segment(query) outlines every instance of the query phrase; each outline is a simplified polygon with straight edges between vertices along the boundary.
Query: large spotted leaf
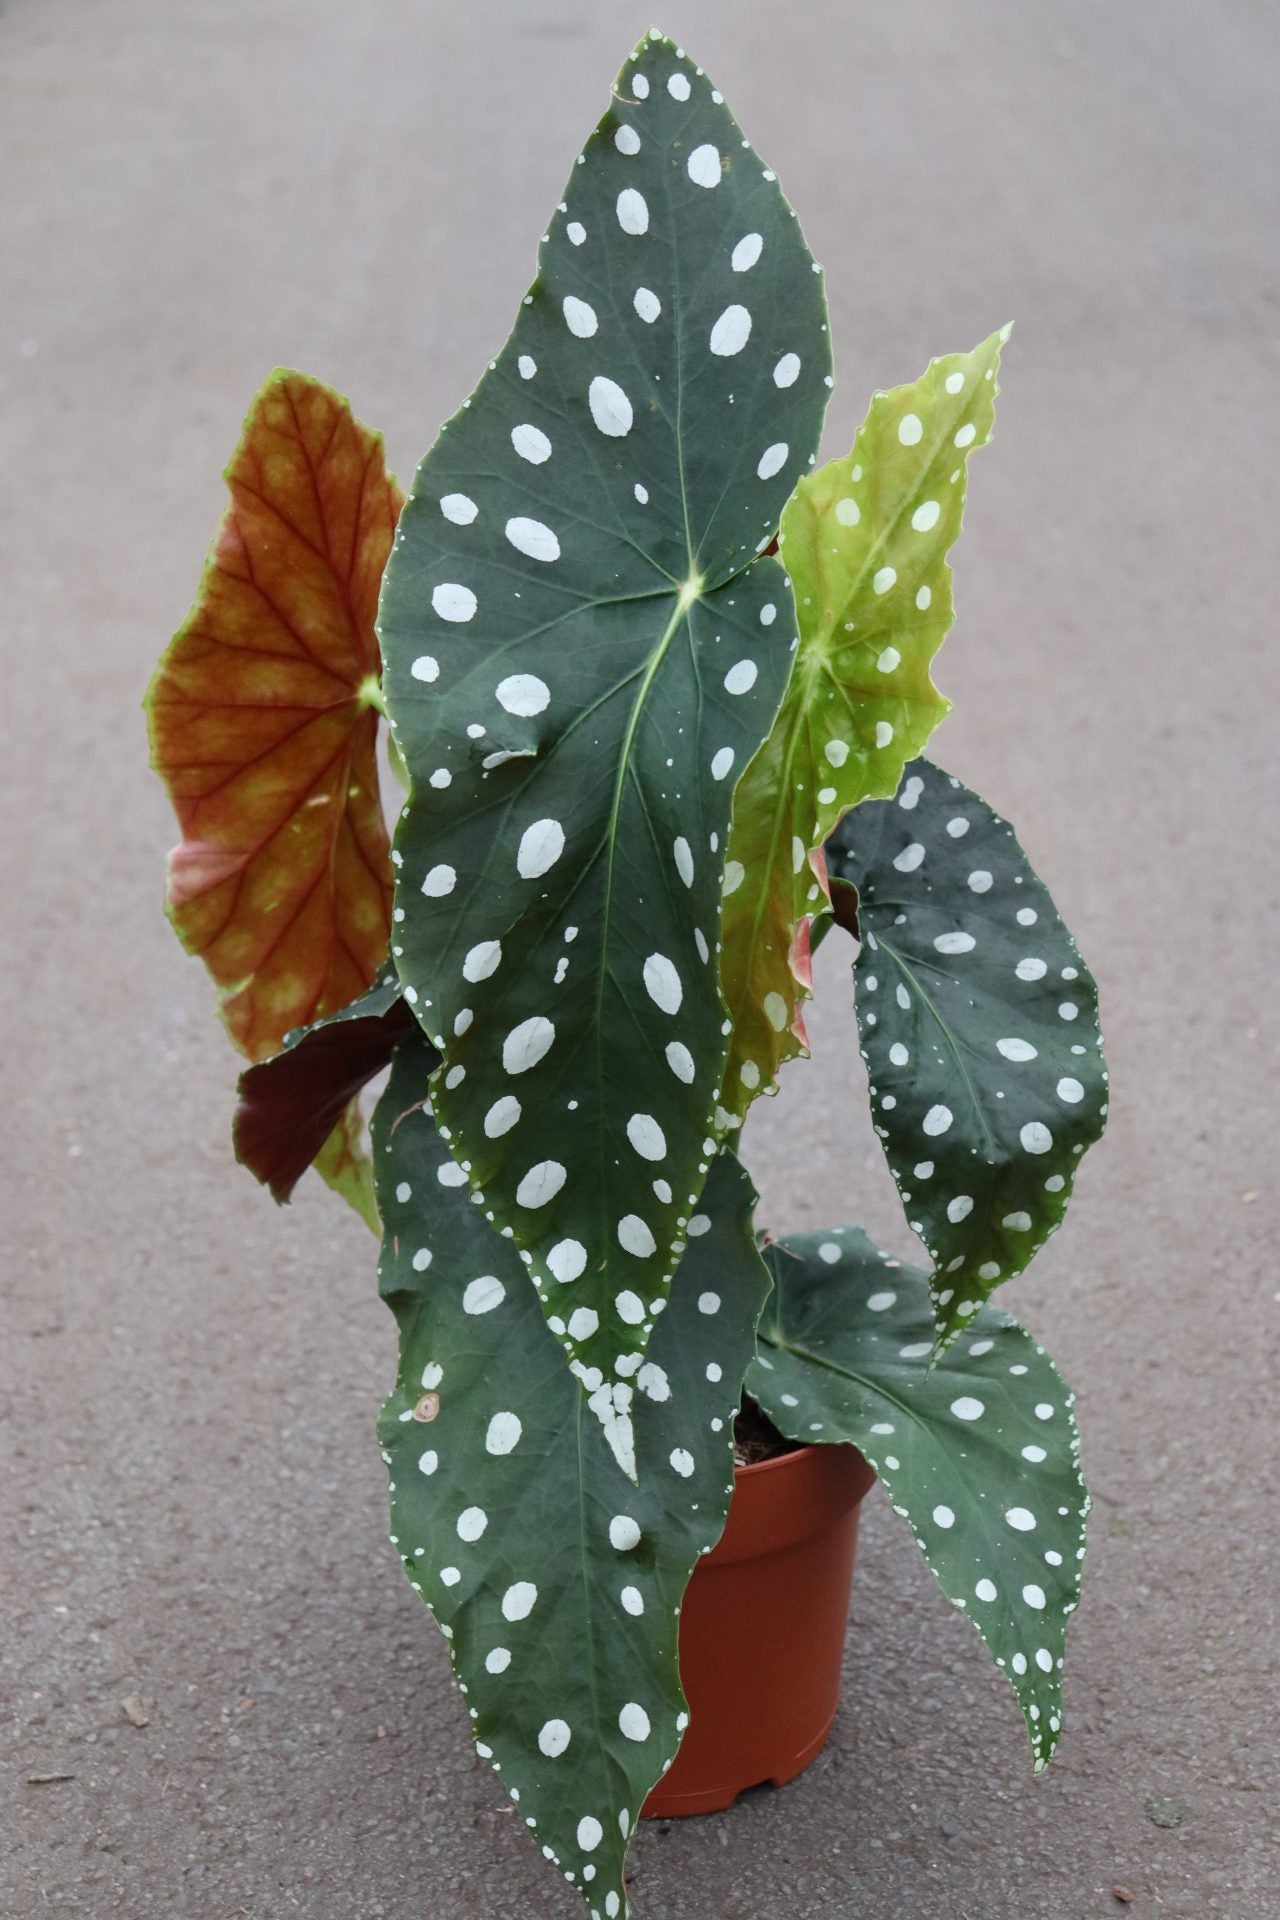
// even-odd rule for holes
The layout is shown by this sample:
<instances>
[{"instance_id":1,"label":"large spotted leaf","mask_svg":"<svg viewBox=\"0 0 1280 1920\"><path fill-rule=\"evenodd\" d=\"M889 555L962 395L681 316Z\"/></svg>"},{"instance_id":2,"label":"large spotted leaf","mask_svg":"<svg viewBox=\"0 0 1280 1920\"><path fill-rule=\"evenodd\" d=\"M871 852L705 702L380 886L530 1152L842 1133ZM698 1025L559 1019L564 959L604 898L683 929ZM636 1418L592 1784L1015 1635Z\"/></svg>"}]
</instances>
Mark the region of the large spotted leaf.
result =
<instances>
[{"instance_id":1,"label":"large spotted leaf","mask_svg":"<svg viewBox=\"0 0 1280 1920\"><path fill-rule=\"evenodd\" d=\"M358 1096L363 1086L389 1065L397 1043L416 1027L393 969L387 968L374 986L347 1007L289 1035L279 1053L246 1069L240 1078L233 1134L237 1157L282 1205L289 1200L300 1176L312 1165L377 1229L369 1162L364 1153Z\"/></svg>"},{"instance_id":2,"label":"large spotted leaf","mask_svg":"<svg viewBox=\"0 0 1280 1920\"><path fill-rule=\"evenodd\" d=\"M861 946L855 966L855 1001L874 1119L909 1220L934 1259L933 1298L941 1337L951 1338L998 1283L1021 1271L1063 1218L1080 1156L1104 1131L1107 1086L1094 983L1073 940L1008 825L974 792L923 759L911 765L896 801L870 803L844 821L826 848L832 871L857 887Z\"/></svg>"},{"instance_id":3,"label":"large spotted leaf","mask_svg":"<svg viewBox=\"0 0 1280 1920\"><path fill-rule=\"evenodd\" d=\"M678 1613L691 1569L721 1534L733 1478L732 1426L768 1279L751 1234L752 1192L736 1160L719 1157L707 1184L708 1215L699 1219L648 1351L629 1355L623 1385L598 1389L614 1407L634 1396L638 1486L621 1471L545 1323L515 1248L484 1222L425 1106L433 1058L417 1038L402 1044L374 1123L378 1192L385 1230L380 1284L400 1326L400 1372L378 1427L392 1482L392 1536L414 1587L441 1623L470 1712L478 1750L497 1770L543 1852L582 1893L593 1914L617 1915L625 1902L622 1873L628 1838L645 1795L675 1754L686 1719L677 1661ZM556 1318L573 1313L581 1281L559 1287Z\"/></svg>"},{"instance_id":4,"label":"large spotted leaf","mask_svg":"<svg viewBox=\"0 0 1280 1920\"><path fill-rule=\"evenodd\" d=\"M722 1102L740 1117L760 1089L771 1089L779 1066L805 1047L802 1001L809 993L809 924L827 910L822 844L842 816L864 799L893 796L903 767L950 709L931 681L930 665L954 620L949 551L961 533L968 456L992 435L1000 349L1007 328L969 353L937 358L917 382L875 395L850 453L801 479L781 521L781 555L794 587L801 644L778 719L735 792L724 914L722 976L734 1030Z\"/></svg>"},{"instance_id":5,"label":"large spotted leaf","mask_svg":"<svg viewBox=\"0 0 1280 1920\"><path fill-rule=\"evenodd\" d=\"M775 1287L761 1319L757 1357L747 1387L785 1434L800 1440L855 1443L876 1470L897 1513L907 1520L943 1591L973 1622L1016 1693L1026 1719L1038 1772L1051 1757L1062 1724L1061 1683L1067 1619L1078 1604L1089 1498L1080 1475L1072 1396L1041 1347L1007 1315L985 1307L958 1342L931 1368L932 1328L927 1276L880 1253L858 1228L846 1228L789 1237L765 1249Z\"/></svg>"},{"instance_id":6,"label":"large spotted leaf","mask_svg":"<svg viewBox=\"0 0 1280 1920\"><path fill-rule=\"evenodd\" d=\"M253 1060L272 1054L289 1031L347 1004L367 987L387 954L392 882L375 759L379 662L373 615L402 496L384 464L381 438L359 424L340 395L299 372L276 372L256 397L225 478L231 495L192 611L165 654L147 698L154 766L167 785L183 833L169 866L168 909L183 944L203 959L218 987L222 1013L234 1043Z\"/></svg>"},{"instance_id":7,"label":"large spotted leaf","mask_svg":"<svg viewBox=\"0 0 1280 1920\"><path fill-rule=\"evenodd\" d=\"M706 77L658 35L629 59L553 218L512 336L421 466L390 563L380 613L390 715L413 785L396 840L399 969L423 1026L445 1055L435 1112L476 1194L528 1255L551 1312L561 1280L580 1281L564 1342L577 1365L613 1376L619 1356L644 1346L712 1156L726 1032L714 961L732 786L769 729L786 679L795 635L791 597L777 561L756 558L814 452L827 396L829 356L822 284L792 212ZM644 1302L638 1322L618 1313L619 1295Z\"/></svg>"}]
</instances>

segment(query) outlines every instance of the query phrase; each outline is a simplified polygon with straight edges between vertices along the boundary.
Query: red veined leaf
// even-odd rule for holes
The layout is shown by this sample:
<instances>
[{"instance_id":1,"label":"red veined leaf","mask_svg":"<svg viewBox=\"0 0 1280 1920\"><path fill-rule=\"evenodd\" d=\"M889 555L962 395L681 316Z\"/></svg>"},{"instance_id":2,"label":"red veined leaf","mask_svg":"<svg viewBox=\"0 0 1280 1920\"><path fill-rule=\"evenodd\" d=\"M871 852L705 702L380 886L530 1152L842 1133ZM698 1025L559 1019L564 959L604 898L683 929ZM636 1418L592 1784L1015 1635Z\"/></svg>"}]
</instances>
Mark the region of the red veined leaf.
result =
<instances>
[{"instance_id":1,"label":"red veined leaf","mask_svg":"<svg viewBox=\"0 0 1280 1920\"><path fill-rule=\"evenodd\" d=\"M392 879L375 759L381 668L374 623L380 584L403 498L385 467L381 437L360 425L341 396L304 374L277 370L257 395L226 476L231 496L190 615L171 643L147 697L153 761L173 800L183 838L169 860L167 910L186 948L203 959L219 990L222 1014L234 1043L254 1060L275 1052L286 1033L352 1001L372 981L387 952Z\"/></svg>"}]
</instances>

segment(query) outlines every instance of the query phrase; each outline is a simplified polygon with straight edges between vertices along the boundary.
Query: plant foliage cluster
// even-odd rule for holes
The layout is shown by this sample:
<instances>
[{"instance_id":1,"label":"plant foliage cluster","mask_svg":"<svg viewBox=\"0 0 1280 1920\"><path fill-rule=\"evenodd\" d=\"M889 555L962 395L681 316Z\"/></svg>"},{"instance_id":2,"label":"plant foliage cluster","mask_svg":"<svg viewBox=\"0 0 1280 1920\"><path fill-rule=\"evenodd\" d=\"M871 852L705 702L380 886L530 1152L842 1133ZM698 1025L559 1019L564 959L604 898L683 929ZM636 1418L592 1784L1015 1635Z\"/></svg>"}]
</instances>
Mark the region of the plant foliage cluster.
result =
<instances>
[{"instance_id":1,"label":"plant foliage cluster","mask_svg":"<svg viewBox=\"0 0 1280 1920\"><path fill-rule=\"evenodd\" d=\"M1104 1127L1106 1083L1091 976L1009 827L979 796L920 756L947 707L930 669L954 616L948 554L960 531L970 455L991 437L1003 331L874 399L847 456L815 464L833 378L823 283L793 213L704 72L657 33L628 58L553 216L511 336L423 461L406 501L385 469L381 441L318 381L278 372L257 397L227 476L231 497L192 614L169 648L148 699L154 755L181 820L168 894L176 931L214 974L229 1034L249 1059L235 1125L238 1153L282 1201L312 1163L381 1233L380 1287L400 1326L400 1375L379 1420L397 1552L446 1636L475 1734L546 1856L607 1920L624 1911L623 1857L645 1794L674 1757L687 1719L677 1664L678 1607L696 1561L720 1536L733 1483L733 1423L745 1387L789 1438L861 1448L954 1606L965 1609L1019 1698L1039 1769L1059 1736L1065 1623L1077 1602L1086 1510L1070 1396L1046 1355L988 1296L1027 1264L1062 1218L1080 1156ZM875 1128L928 1269L890 1259L851 1226L763 1241L736 1146L748 1107L804 1049L811 948L833 927L856 932L852 985ZM384 830L374 745L383 714L408 786L391 843ZM358 1094L389 1065L367 1152Z\"/></svg>"}]
</instances>

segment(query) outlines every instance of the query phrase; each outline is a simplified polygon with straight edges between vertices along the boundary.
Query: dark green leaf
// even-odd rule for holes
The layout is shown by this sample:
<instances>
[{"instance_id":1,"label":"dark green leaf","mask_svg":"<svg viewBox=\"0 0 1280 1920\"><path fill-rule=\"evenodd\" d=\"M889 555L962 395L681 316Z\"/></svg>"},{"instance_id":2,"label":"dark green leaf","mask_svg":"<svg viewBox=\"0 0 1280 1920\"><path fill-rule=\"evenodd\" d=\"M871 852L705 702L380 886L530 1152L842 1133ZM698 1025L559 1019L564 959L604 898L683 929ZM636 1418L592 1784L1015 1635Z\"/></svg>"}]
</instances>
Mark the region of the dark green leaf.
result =
<instances>
[{"instance_id":1,"label":"dark green leaf","mask_svg":"<svg viewBox=\"0 0 1280 1920\"><path fill-rule=\"evenodd\" d=\"M378 1192L385 1231L381 1285L401 1327L400 1375L379 1425L392 1484L392 1535L412 1583L441 1622L471 1714L478 1750L497 1769L535 1837L597 1913L619 1912L626 1842L641 1802L678 1747L685 1708L677 1667L678 1610L692 1566L721 1534L733 1478L732 1424L768 1279L753 1242L750 1185L732 1157L718 1158L707 1186L708 1214L691 1223L693 1236L645 1358L636 1350L624 1361L622 1386L597 1381L590 1412L543 1317L515 1247L487 1226L428 1117L431 1055L417 1039L402 1045L373 1125ZM639 1486L623 1475L598 1424L627 1409L632 1396ZM560 1287L556 1319L573 1311L582 1283Z\"/></svg>"},{"instance_id":2,"label":"dark green leaf","mask_svg":"<svg viewBox=\"0 0 1280 1920\"><path fill-rule=\"evenodd\" d=\"M758 1357L747 1388L788 1437L826 1443L853 1442L874 1466L898 1514L908 1521L945 1595L971 1619L1020 1700L1039 1771L1050 1759L1062 1724L1061 1681L1067 1619L1078 1603L1089 1499L1080 1475L1072 1396L1042 1349L1008 1316L986 1307L931 1371L932 1329L926 1275L879 1252L859 1229L846 1228L787 1237L764 1251L775 1286L761 1321Z\"/></svg>"},{"instance_id":3,"label":"dark green leaf","mask_svg":"<svg viewBox=\"0 0 1280 1920\"><path fill-rule=\"evenodd\" d=\"M1065 1213L1079 1157L1104 1131L1107 1087L1093 978L1010 828L978 795L924 759L910 765L896 801L868 803L848 816L827 845L831 871L857 886L862 944L855 967L855 1000L875 1122L908 1217L934 1259L933 1297L940 1333L950 1338L998 1284L1022 1271Z\"/></svg>"},{"instance_id":4,"label":"dark green leaf","mask_svg":"<svg viewBox=\"0 0 1280 1920\"><path fill-rule=\"evenodd\" d=\"M581 1320L562 1340L577 1363L612 1376L619 1356L644 1345L712 1157L726 1033L714 962L732 787L769 728L786 680L796 631L790 594L776 560L756 559L816 446L828 392L830 361L822 285L793 214L704 74L656 35L623 68L609 109L574 170L510 340L420 468L388 570L380 618L391 720L413 782L397 837L398 966L421 1022L445 1056L436 1112L473 1189L528 1254L550 1313L562 1274L580 1274ZM639 1324L618 1316L618 1296L644 1300Z\"/></svg>"}]
</instances>

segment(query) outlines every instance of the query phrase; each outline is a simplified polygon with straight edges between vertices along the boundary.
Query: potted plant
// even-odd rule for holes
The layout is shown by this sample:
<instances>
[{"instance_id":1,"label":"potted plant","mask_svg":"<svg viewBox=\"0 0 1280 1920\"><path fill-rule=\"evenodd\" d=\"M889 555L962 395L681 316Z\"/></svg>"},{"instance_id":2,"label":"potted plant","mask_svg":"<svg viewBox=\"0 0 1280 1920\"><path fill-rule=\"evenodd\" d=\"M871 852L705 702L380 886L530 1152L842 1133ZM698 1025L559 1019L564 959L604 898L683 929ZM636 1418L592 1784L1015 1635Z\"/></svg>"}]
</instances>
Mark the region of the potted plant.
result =
<instances>
[{"instance_id":1,"label":"potted plant","mask_svg":"<svg viewBox=\"0 0 1280 1920\"><path fill-rule=\"evenodd\" d=\"M625 1851L640 1810L700 1811L811 1759L834 1710L858 1500L875 1474L1016 1692L1040 1770L1059 1737L1065 1622L1077 1603L1086 1513L1070 1394L1035 1340L987 1302L1061 1223L1080 1155L1103 1130L1107 1085L1091 976L1006 822L921 753L947 706L929 670L953 617L948 553L960 530L969 456L990 437L1003 331L874 399L847 456L815 466L832 377L823 282L792 212L703 71L655 30L630 55L552 218L511 336L424 459L407 502L344 400L303 374L276 373L256 399L227 477L232 496L195 603L148 694L153 755L181 821L168 887L175 930L213 973L230 1036L248 1057L234 1129L239 1155L282 1201L311 1164L381 1233L380 1287L400 1326L400 1374L379 1418L397 1553L444 1632L477 1740L549 1860L607 1920L625 1910ZM805 1045L810 950L834 928L852 938L854 1000L875 1126L928 1269L893 1260L853 1226L768 1239L735 1148L747 1110ZM406 791L389 841L376 768L382 720ZM358 1094L387 1065L366 1152Z\"/></svg>"}]
</instances>

